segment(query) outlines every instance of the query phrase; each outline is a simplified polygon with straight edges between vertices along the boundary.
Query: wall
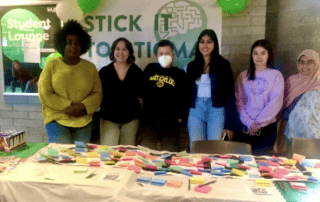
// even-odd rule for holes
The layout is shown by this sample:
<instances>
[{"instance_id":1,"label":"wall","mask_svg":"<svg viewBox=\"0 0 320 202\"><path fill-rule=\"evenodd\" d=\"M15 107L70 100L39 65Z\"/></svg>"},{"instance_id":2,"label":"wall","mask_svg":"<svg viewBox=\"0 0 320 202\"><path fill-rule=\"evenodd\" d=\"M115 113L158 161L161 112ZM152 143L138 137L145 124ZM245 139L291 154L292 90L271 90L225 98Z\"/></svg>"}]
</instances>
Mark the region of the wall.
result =
<instances>
[{"instance_id":1,"label":"wall","mask_svg":"<svg viewBox=\"0 0 320 202\"><path fill-rule=\"evenodd\" d=\"M320 3L316 0L293 0L289 1L285 0L278 0L277 3L269 3L274 1L268 0L270 7L270 12L275 13L277 17L273 19L274 29L277 30L271 39L275 40L276 58L275 63L280 69L286 78L291 75L297 73L296 65L297 57L302 50L307 49L312 49L320 53ZM271 33L266 35L271 36L272 34L272 30Z\"/></svg>"},{"instance_id":2,"label":"wall","mask_svg":"<svg viewBox=\"0 0 320 202\"><path fill-rule=\"evenodd\" d=\"M221 54L230 61L235 75L236 76L242 71L248 68L249 63L250 51L251 45L257 40L265 37L266 7L266 0L248 0L247 6L241 13L235 14L231 14L223 13L222 28ZM2 81L0 79L0 131L5 130L12 129L25 130L27 135L27 142L46 142L47 140L46 133L41 114L41 104L9 104L4 102ZM216 6L218 6L217 0L212 2ZM0 75L2 75L2 68L0 68Z\"/></svg>"}]
</instances>

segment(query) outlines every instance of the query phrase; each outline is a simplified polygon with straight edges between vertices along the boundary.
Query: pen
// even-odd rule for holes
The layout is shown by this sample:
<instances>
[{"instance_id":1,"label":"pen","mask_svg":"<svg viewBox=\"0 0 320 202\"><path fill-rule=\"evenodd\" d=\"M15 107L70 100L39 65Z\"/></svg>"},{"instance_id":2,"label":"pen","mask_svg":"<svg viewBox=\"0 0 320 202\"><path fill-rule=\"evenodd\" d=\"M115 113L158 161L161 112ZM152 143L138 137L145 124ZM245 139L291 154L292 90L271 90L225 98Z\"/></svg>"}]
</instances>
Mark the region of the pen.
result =
<instances>
[{"instance_id":1,"label":"pen","mask_svg":"<svg viewBox=\"0 0 320 202\"><path fill-rule=\"evenodd\" d=\"M287 191L285 184L285 182L281 181L280 182L280 183L282 186L284 192L286 193Z\"/></svg>"},{"instance_id":2,"label":"pen","mask_svg":"<svg viewBox=\"0 0 320 202\"><path fill-rule=\"evenodd\" d=\"M200 187L205 186L211 184L212 184L216 182L216 180L213 180L213 181L197 186Z\"/></svg>"},{"instance_id":3,"label":"pen","mask_svg":"<svg viewBox=\"0 0 320 202\"><path fill-rule=\"evenodd\" d=\"M188 186L188 190L190 190L190 178L189 180L188 183L189 181Z\"/></svg>"}]
</instances>

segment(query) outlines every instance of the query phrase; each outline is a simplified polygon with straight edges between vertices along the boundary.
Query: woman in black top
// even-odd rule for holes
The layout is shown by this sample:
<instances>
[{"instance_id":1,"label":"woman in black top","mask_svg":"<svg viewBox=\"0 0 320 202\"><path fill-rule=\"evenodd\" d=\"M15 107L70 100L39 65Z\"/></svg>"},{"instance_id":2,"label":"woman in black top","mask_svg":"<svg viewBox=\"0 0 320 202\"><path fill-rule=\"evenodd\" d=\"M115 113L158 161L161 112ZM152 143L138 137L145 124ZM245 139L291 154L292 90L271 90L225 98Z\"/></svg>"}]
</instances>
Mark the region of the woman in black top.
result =
<instances>
[{"instance_id":1,"label":"woman in black top","mask_svg":"<svg viewBox=\"0 0 320 202\"><path fill-rule=\"evenodd\" d=\"M132 44L125 38L119 38L112 44L110 58L112 63L102 68L99 73L102 85L103 93L103 99L100 112L101 116L100 123L100 144L109 145L135 145L136 137L139 125L139 118L141 107L139 100L140 85L142 74L142 72L138 66L134 63L135 59Z\"/></svg>"}]
</instances>

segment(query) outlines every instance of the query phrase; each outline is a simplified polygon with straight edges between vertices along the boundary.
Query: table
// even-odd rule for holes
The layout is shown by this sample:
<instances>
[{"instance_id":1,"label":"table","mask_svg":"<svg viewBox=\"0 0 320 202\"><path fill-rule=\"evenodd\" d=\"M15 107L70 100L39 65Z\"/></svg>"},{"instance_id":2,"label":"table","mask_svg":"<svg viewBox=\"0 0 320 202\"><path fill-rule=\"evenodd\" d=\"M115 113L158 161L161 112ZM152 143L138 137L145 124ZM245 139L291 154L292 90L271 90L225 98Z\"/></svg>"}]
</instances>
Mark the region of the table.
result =
<instances>
[{"instance_id":1,"label":"table","mask_svg":"<svg viewBox=\"0 0 320 202\"><path fill-rule=\"evenodd\" d=\"M184 182L182 187L178 189L164 186L160 187L144 183L142 188L135 180L140 176L150 176L155 178L153 174L148 173L138 174L132 171L126 169L109 167L104 168L90 167L88 173L74 174L75 168L82 168L84 167L65 165L58 165L50 163L39 163L32 160L39 155L38 153L33 156L29 157L27 161L20 165L9 174L0 177L0 192L3 196L4 201L67 201L117 201L121 202L150 201L160 202L165 201L214 201L244 201L258 201L269 202L278 201L276 202L286 201L284 196L288 199L293 199L290 196L292 193L289 187L287 193L282 193L278 191L276 186L272 183L270 189L273 195L265 196L250 195L247 191L248 187L255 186L255 182L251 180L216 178L217 182L211 185L213 189L207 194L200 193L193 191L195 185L191 185L191 191L188 190L188 178L175 175L157 176L156 178L167 179L178 179ZM120 181L105 181L100 179L104 172L120 174L122 177ZM58 148L58 145L50 143L47 147L41 149L40 152L45 153L48 148ZM84 178L94 171L96 175L89 179ZM296 197L299 195L306 195L301 193L296 193ZM312 184L318 189L318 184ZM205 182L213 180L208 178ZM66 145L70 147L75 145ZM51 178L56 180L50 180Z\"/></svg>"}]
</instances>

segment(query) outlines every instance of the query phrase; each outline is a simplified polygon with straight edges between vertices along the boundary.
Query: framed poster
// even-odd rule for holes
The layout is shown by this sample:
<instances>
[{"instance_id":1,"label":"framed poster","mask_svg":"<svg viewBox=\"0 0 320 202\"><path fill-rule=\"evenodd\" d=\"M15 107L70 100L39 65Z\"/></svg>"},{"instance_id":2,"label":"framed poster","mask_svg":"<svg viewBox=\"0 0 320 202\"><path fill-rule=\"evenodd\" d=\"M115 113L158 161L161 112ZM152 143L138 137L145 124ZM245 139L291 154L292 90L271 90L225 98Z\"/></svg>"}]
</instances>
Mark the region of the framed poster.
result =
<instances>
[{"instance_id":1,"label":"framed poster","mask_svg":"<svg viewBox=\"0 0 320 202\"><path fill-rule=\"evenodd\" d=\"M37 95L38 89L37 83L41 72L48 57L55 52L53 45L54 43L54 34L61 26L61 22L56 14L55 10L57 2L46 2L40 1L34 2L24 2L17 5L0 5L1 43L1 50L0 62L3 69L2 89L6 99L6 95L29 95L33 94Z\"/></svg>"}]
</instances>

